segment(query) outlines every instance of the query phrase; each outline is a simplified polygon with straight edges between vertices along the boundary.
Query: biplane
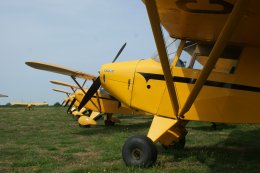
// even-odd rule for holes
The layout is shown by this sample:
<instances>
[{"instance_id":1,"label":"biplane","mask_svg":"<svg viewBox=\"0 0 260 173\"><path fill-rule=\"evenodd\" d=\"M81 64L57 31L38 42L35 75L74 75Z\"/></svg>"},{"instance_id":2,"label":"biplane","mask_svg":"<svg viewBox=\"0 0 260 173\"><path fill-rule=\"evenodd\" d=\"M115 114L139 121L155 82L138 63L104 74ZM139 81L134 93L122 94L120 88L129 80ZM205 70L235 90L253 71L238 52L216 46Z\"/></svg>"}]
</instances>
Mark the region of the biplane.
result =
<instances>
[{"instance_id":1,"label":"biplane","mask_svg":"<svg viewBox=\"0 0 260 173\"><path fill-rule=\"evenodd\" d=\"M34 106L46 106L49 104L46 102L33 102L29 103L25 102L19 102L13 101L9 103L12 105L24 106L29 110L33 109Z\"/></svg>"},{"instance_id":2,"label":"biplane","mask_svg":"<svg viewBox=\"0 0 260 173\"><path fill-rule=\"evenodd\" d=\"M115 98L130 108L144 111L154 115L154 119L146 136L133 136L126 140L122 150L122 156L126 165L146 167L152 166L157 161L157 150L154 144L158 142L168 148L181 148L185 147L186 126L189 121L196 121L228 123L260 123L260 112L258 108L260 101L260 59L260 1L254 0L222 0L216 1L210 0L206 1L192 0L143 0L146 7L154 37L158 52L158 57L124 62L115 62L103 65L100 69L100 76L96 77L92 85L88 90L78 108L80 108L87 103L101 86ZM162 32L161 25L174 40L173 44L177 47L176 51L170 53L166 46Z\"/></svg>"},{"instance_id":3,"label":"biplane","mask_svg":"<svg viewBox=\"0 0 260 173\"><path fill-rule=\"evenodd\" d=\"M100 89L95 91L91 98L89 102L88 102L79 109L72 112L72 116L73 115L78 118L78 121L81 126L88 127L91 125L97 125L96 120L102 117L102 115L105 115L105 125L110 126L120 122L119 118L113 117L113 114L147 114L147 113L133 109L121 104L122 103L113 97L101 87ZM70 69L56 65L39 62L26 62L26 64L32 67L37 69L44 70L61 74L69 76L74 80L77 85L78 90L72 88L72 84L67 83L59 81L50 81L53 83L65 86L70 86L74 93L68 97L67 102L69 105L68 112L73 106L78 108L83 98L88 91L88 88L84 88L86 80L95 80L96 76L92 75L82 72ZM81 86L75 78L82 78L85 80ZM123 49L124 45L119 52ZM116 55L119 56L119 54Z\"/></svg>"}]
</instances>

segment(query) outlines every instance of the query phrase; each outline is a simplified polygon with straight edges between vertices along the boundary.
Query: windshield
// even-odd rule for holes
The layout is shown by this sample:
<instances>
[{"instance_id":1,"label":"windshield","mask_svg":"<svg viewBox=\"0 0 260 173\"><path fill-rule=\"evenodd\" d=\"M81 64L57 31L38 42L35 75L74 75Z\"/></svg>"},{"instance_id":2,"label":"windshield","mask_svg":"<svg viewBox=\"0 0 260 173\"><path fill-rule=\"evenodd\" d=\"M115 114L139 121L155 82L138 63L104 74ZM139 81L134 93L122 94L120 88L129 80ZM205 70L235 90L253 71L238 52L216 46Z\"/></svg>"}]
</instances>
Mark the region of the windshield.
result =
<instances>
[{"instance_id":1,"label":"windshield","mask_svg":"<svg viewBox=\"0 0 260 173\"><path fill-rule=\"evenodd\" d=\"M178 48L181 41L180 39L177 39L169 37L165 42L167 54L168 56L169 64L171 65L176 54ZM154 57L153 59L158 62L160 62L160 58L159 57L158 52L156 52L153 57Z\"/></svg>"}]
</instances>

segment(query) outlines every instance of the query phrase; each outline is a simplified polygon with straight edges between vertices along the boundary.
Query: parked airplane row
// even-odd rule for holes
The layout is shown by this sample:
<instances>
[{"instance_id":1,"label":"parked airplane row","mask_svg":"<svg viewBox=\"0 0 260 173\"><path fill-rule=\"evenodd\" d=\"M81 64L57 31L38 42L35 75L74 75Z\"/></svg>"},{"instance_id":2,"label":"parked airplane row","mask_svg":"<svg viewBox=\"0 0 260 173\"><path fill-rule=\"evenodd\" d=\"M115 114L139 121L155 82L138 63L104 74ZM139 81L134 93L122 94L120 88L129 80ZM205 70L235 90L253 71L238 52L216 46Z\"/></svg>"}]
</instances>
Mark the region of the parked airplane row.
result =
<instances>
[{"instance_id":1,"label":"parked airplane row","mask_svg":"<svg viewBox=\"0 0 260 173\"><path fill-rule=\"evenodd\" d=\"M122 150L122 156L126 165L146 167L152 166L157 161L157 150L154 144L158 142L167 147L174 147L178 146L185 147L185 137L187 133L186 126L190 121L196 121L230 123L260 123L260 114L258 108L260 101L260 85L259 70L260 62L259 58L260 52L260 1L253 0L217 1L207 1L157 0L142 0L146 6L158 52L158 57L124 62L115 62L125 46L124 45L111 63L102 65L99 76L92 75L50 64L38 62L25 62L30 66L37 69L45 70L70 76L76 83L79 88L74 93L68 100L76 106L79 112L83 114L82 108L88 112L87 116L80 116L79 121L84 117L87 126L96 124L96 113L106 113L108 123L115 122L112 116L113 113L129 114L141 111L154 117L147 136L131 136L125 143ZM169 56L164 41L162 34L161 24L175 41L173 42L178 50ZM86 80L93 80L93 84L89 88L79 85L76 78L80 77Z\"/></svg>"}]
</instances>

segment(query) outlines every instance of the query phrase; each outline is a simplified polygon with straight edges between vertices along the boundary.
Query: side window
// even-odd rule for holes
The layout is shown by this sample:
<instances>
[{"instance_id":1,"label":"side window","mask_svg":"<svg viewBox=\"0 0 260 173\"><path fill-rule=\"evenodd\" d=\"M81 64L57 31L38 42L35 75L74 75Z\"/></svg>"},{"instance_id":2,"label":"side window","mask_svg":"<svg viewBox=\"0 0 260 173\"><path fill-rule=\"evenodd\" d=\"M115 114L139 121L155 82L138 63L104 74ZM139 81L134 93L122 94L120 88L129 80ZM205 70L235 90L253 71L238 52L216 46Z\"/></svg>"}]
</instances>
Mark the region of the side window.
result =
<instances>
[{"instance_id":1,"label":"side window","mask_svg":"<svg viewBox=\"0 0 260 173\"><path fill-rule=\"evenodd\" d=\"M180 67L189 68L189 65L191 61L192 57L192 55L196 47L197 43L195 42L190 41L186 41L184 45L184 49L183 47L181 54L177 63L176 66Z\"/></svg>"},{"instance_id":2,"label":"side window","mask_svg":"<svg viewBox=\"0 0 260 173\"><path fill-rule=\"evenodd\" d=\"M179 60L180 62L184 62L185 66L181 67L196 69L201 70L205 65L208 59L208 57L213 47L213 45L197 43L192 45L188 48L188 49L184 47L180 57ZM218 72L230 74L236 73L235 72L239 59L240 55L242 51L243 47L239 46L227 46L224 50L217 62L213 70L214 72ZM177 65L178 67L178 62Z\"/></svg>"}]
</instances>

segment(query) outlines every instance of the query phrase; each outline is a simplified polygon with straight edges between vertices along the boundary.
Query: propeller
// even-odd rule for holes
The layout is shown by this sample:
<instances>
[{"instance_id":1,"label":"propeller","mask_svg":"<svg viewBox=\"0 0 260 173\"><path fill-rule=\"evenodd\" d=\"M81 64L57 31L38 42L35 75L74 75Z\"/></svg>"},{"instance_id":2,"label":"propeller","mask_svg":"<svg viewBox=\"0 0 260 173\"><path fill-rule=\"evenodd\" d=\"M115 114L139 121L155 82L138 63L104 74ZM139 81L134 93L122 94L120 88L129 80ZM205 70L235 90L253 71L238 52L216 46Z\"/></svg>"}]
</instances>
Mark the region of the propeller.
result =
<instances>
[{"instance_id":1,"label":"propeller","mask_svg":"<svg viewBox=\"0 0 260 173\"><path fill-rule=\"evenodd\" d=\"M81 102L78 108L80 110L92 97L97 91L101 85L100 77L99 75L88 90ZM112 62L113 63L114 63L122 52L125 47L127 43L125 43L120 49L115 57Z\"/></svg>"},{"instance_id":2,"label":"propeller","mask_svg":"<svg viewBox=\"0 0 260 173\"><path fill-rule=\"evenodd\" d=\"M76 100L76 98L74 98L71 103L68 109L67 108L67 113L69 113Z\"/></svg>"},{"instance_id":3,"label":"propeller","mask_svg":"<svg viewBox=\"0 0 260 173\"><path fill-rule=\"evenodd\" d=\"M68 104L70 100L69 99L65 102L64 100L62 104L63 106L63 103L65 108ZM65 104L64 105L64 103L65 103Z\"/></svg>"}]
</instances>

